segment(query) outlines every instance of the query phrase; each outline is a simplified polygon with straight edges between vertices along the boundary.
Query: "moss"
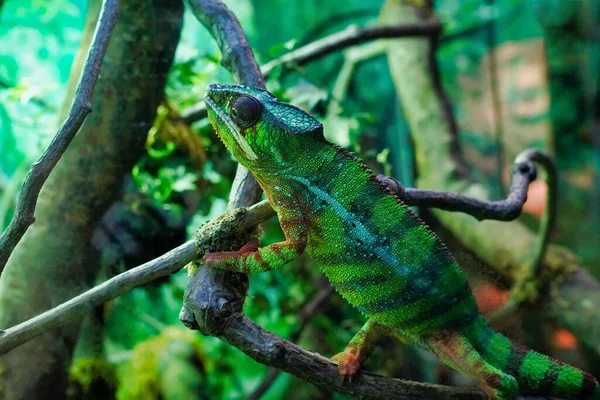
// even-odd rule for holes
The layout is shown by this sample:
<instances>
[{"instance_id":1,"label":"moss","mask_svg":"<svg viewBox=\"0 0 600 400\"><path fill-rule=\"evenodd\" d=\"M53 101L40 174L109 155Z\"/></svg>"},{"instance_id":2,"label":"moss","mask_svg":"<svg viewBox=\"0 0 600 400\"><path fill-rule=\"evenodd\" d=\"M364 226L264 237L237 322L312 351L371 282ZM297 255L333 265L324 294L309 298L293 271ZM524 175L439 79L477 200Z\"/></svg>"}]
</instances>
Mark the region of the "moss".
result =
<instances>
[{"instance_id":1,"label":"moss","mask_svg":"<svg viewBox=\"0 0 600 400\"><path fill-rule=\"evenodd\" d=\"M118 384L115 367L104 359L94 358L82 358L75 361L72 365L69 371L69 383L67 391L67 399L114 399Z\"/></svg>"},{"instance_id":2,"label":"moss","mask_svg":"<svg viewBox=\"0 0 600 400\"><path fill-rule=\"evenodd\" d=\"M199 228L196 234L196 245L201 254L213 252L230 250L232 248L240 248L248 242L251 233L254 229L248 230L240 226L247 211L247 208L239 208L227 212Z\"/></svg>"},{"instance_id":3,"label":"moss","mask_svg":"<svg viewBox=\"0 0 600 400\"><path fill-rule=\"evenodd\" d=\"M162 377L167 369L172 369L172 363L167 368L163 365L166 361L170 363L174 362L185 363L185 370L195 369L194 373L198 381L202 381L204 375L210 372L213 368L210 360L202 351L199 339L195 333L186 329L172 327L164 330L160 335L140 343L133 349L130 361L124 368L121 375L121 382L117 395L118 400L143 399L147 400L162 399L171 396L164 396L164 392L168 390L166 384L178 385L178 381L170 380L166 382Z\"/></svg>"}]
</instances>

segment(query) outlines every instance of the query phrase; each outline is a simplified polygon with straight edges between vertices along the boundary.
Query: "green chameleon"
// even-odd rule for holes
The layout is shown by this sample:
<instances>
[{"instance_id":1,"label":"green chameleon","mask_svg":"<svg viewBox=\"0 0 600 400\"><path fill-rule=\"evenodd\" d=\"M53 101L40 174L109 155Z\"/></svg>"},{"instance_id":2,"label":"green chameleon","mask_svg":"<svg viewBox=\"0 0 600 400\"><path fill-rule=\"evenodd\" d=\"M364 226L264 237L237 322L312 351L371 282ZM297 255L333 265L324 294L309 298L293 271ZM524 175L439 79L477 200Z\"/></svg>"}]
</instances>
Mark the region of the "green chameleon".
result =
<instances>
[{"instance_id":1,"label":"green chameleon","mask_svg":"<svg viewBox=\"0 0 600 400\"><path fill-rule=\"evenodd\" d=\"M240 86L214 84L209 86L205 98L209 117L220 137L238 161L253 173L278 215L286 240L261 249L255 241L234 252L211 253L204 256L205 266L252 274L272 270L288 263L306 250L319 265L338 292L370 319L343 352L333 357L338 363L341 377L348 378L356 374L381 337L394 336L430 351L446 364L477 379L485 391L494 399L513 399L520 393L554 396L571 399L600 399L600 385L591 375L535 352L494 331L479 312L470 288L456 261L438 237L358 159L325 139L322 124L304 111L280 101L265 90Z\"/></svg>"}]
</instances>

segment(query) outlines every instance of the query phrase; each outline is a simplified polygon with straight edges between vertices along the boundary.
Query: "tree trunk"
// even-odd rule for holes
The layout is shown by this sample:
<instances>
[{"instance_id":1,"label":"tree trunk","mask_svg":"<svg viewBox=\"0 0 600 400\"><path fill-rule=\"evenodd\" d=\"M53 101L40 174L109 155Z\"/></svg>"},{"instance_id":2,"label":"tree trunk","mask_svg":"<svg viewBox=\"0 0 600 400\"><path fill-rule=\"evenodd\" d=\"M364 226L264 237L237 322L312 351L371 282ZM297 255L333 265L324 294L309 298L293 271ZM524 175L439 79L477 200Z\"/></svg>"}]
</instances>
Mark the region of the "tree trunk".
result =
<instances>
[{"instance_id":1,"label":"tree trunk","mask_svg":"<svg viewBox=\"0 0 600 400\"><path fill-rule=\"evenodd\" d=\"M91 245L92 232L109 205L119 195L123 180L144 151L145 139L155 117L156 108L162 100L167 74L172 63L181 28L183 7L180 1L170 0L135 1L121 0L118 23L113 34L92 99L92 112L49 178L41 193L36 213L36 223L31 227L10 258L0 283L0 326L5 328L28 319L69 299L90 287L99 266ZM76 320L25 344L2 357L2 396L7 399L64 398L67 381L67 373L81 321ZM88 17L86 31L94 30L95 21ZM79 74L76 66L70 80L77 80ZM71 102L71 93L64 101Z\"/></svg>"}]
</instances>

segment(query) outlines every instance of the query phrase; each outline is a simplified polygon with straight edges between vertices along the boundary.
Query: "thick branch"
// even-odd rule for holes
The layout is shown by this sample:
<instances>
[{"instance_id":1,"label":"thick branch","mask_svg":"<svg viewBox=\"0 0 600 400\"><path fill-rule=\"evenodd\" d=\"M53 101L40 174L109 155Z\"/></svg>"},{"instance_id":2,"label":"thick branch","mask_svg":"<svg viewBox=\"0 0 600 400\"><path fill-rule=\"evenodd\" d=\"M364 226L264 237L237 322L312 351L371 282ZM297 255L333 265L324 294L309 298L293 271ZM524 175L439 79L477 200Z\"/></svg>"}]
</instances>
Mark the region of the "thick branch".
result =
<instances>
[{"instance_id":1,"label":"thick branch","mask_svg":"<svg viewBox=\"0 0 600 400\"><path fill-rule=\"evenodd\" d=\"M364 373L350 383L340 379L337 365L328 359L285 340L262 328L235 310L236 295L226 298L222 306L233 313L227 324L221 326L219 330L211 333L241 350L260 363L272 366L294 375L329 391L333 391L355 397L370 399L387 399L391 396L396 399L487 399L487 395L477 389L469 388L456 388L406 381ZM197 291L188 291L185 299L186 309L198 313L193 307L204 302L204 276L198 272L191 280L190 287L197 288Z\"/></svg>"},{"instance_id":2,"label":"thick branch","mask_svg":"<svg viewBox=\"0 0 600 400\"><path fill-rule=\"evenodd\" d=\"M97 81L110 38L118 17L118 0L104 0L88 56L84 65L72 104L67 117L47 149L33 165L25 180L19 197L16 211L7 229L0 237L0 274L2 273L10 255L29 227L35 220L34 213L41 188L67 148L81 127L86 117L91 111L91 100L93 89Z\"/></svg>"},{"instance_id":3,"label":"thick branch","mask_svg":"<svg viewBox=\"0 0 600 400\"><path fill-rule=\"evenodd\" d=\"M289 341L293 343L297 342L305 329L316 314L322 311L323 305L327 302L334 291L334 287L327 283L326 286L322 287L308 303L307 302L299 313L300 324L289 337ZM245 400L259 400L265 392L269 389L274 382L281 371L275 367L271 367L261 383Z\"/></svg>"},{"instance_id":4,"label":"thick branch","mask_svg":"<svg viewBox=\"0 0 600 400\"><path fill-rule=\"evenodd\" d=\"M276 68L280 66L287 68L303 65L337 51L372 40L388 38L423 36L435 36L441 33L443 27L437 22L428 22L420 24L411 24L396 26L365 28L361 29L354 25L294 50L279 57L267 63L260 68L265 79ZM182 118L186 123L190 124L207 116L204 103L200 103L182 112Z\"/></svg>"}]
</instances>

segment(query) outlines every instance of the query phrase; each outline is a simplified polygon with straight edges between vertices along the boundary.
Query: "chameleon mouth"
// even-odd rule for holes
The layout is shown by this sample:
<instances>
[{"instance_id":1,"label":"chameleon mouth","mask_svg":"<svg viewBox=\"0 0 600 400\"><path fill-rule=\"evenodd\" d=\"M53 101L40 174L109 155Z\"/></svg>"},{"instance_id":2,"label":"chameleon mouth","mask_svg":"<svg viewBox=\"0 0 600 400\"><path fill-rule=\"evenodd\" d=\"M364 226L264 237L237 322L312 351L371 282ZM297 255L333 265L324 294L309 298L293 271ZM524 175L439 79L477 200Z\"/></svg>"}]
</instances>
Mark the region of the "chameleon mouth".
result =
<instances>
[{"instance_id":1,"label":"chameleon mouth","mask_svg":"<svg viewBox=\"0 0 600 400\"><path fill-rule=\"evenodd\" d=\"M211 98L209 93L205 93L204 99L207 105L215 114L220 121L224 124L231 134L236 143L238 148L247 160L255 160L259 158L250 146L235 124L231 120L227 114L225 114ZM226 142L217 128L216 130L222 141Z\"/></svg>"}]
</instances>

